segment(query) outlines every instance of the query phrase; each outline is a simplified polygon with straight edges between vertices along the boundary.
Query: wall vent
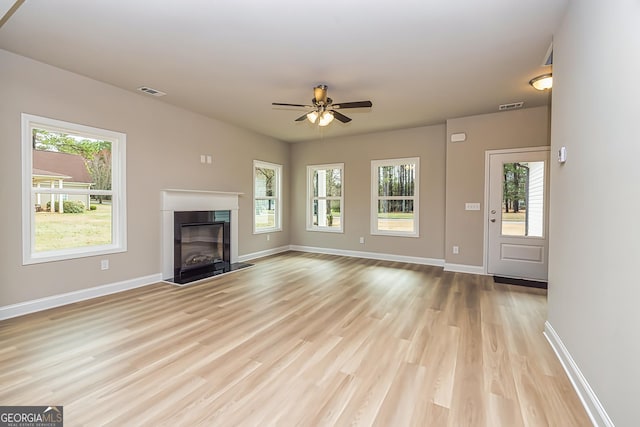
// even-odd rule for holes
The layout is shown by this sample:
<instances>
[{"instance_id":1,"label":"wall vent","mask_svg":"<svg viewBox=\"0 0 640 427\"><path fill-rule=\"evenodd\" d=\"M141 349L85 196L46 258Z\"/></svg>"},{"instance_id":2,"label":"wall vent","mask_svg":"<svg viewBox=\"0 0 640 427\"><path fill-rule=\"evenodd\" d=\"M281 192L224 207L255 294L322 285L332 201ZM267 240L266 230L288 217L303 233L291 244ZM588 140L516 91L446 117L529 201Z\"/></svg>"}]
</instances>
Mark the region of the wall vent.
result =
<instances>
[{"instance_id":1,"label":"wall vent","mask_svg":"<svg viewBox=\"0 0 640 427\"><path fill-rule=\"evenodd\" d=\"M143 86L136 89L140 91L149 94L153 96L158 96L156 97L164 96L167 94L163 92L149 87Z\"/></svg>"},{"instance_id":2,"label":"wall vent","mask_svg":"<svg viewBox=\"0 0 640 427\"><path fill-rule=\"evenodd\" d=\"M525 102L516 102L512 103L499 105L499 111L504 111L518 109L523 107L524 103Z\"/></svg>"}]
</instances>

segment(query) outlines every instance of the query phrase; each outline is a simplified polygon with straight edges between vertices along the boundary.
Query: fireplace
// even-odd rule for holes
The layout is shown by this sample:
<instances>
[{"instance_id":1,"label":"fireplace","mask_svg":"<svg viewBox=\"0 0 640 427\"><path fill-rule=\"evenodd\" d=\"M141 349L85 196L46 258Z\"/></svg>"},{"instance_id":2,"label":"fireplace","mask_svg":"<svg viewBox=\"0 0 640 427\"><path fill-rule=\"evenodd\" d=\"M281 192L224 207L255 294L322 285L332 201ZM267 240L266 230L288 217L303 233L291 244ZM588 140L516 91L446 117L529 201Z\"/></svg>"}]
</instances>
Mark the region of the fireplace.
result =
<instances>
[{"instance_id":1,"label":"fireplace","mask_svg":"<svg viewBox=\"0 0 640 427\"><path fill-rule=\"evenodd\" d=\"M161 232L162 274L163 280L172 284L185 285L217 275L235 271L252 265L238 262L238 198L242 193L196 190L168 189L161 192L162 228Z\"/></svg>"},{"instance_id":2,"label":"fireplace","mask_svg":"<svg viewBox=\"0 0 640 427\"><path fill-rule=\"evenodd\" d=\"M230 248L231 244L230 227L230 211L175 211L174 216L174 281L181 283L229 271L230 265Z\"/></svg>"}]
</instances>

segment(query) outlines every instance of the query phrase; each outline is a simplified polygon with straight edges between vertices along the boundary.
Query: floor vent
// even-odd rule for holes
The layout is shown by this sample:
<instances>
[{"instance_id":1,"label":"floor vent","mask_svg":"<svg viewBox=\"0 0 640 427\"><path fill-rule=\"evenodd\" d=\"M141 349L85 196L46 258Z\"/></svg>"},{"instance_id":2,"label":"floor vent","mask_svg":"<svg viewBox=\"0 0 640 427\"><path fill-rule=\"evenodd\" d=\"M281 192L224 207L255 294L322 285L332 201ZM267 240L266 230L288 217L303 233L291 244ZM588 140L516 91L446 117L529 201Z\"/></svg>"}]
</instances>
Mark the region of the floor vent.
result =
<instances>
[{"instance_id":1,"label":"floor vent","mask_svg":"<svg viewBox=\"0 0 640 427\"><path fill-rule=\"evenodd\" d=\"M163 92L149 87L143 86L136 89L140 91L149 94L153 96L157 96L157 97L166 95L167 94Z\"/></svg>"},{"instance_id":2,"label":"floor vent","mask_svg":"<svg viewBox=\"0 0 640 427\"><path fill-rule=\"evenodd\" d=\"M512 103L499 105L499 111L504 111L518 109L523 107L524 103L525 102L516 102Z\"/></svg>"}]
</instances>

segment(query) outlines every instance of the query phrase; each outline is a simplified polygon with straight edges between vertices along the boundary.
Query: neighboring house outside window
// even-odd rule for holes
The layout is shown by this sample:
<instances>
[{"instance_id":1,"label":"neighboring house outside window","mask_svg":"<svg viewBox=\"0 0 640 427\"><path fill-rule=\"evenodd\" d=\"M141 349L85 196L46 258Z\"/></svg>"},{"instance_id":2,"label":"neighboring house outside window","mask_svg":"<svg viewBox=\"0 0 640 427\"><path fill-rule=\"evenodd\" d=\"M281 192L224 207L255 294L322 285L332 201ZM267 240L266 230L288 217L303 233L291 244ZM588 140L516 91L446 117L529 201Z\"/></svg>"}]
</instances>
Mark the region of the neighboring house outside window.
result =
<instances>
[{"instance_id":1,"label":"neighboring house outside window","mask_svg":"<svg viewBox=\"0 0 640 427\"><path fill-rule=\"evenodd\" d=\"M63 260L126 251L125 147L126 134L26 114L22 114L23 194L23 264Z\"/></svg>"},{"instance_id":2,"label":"neighboring house outside window","mask_svg":"<svg viewBox=\"0 0 640 427\"><path fill-rule=\"evenodd\" d=\"M89 190L93 184L93 180L85 163L85 159L81 155L37 149L32 151L33 158L32 171L33 171L32 180L33 187L40 188L69 188ZM73 195L63 194L59 195L36 193L36 211L40 211L45 210L53 212L60 209L60 208L54 210L55 204L51 205L51 200L59 202L60 198L63 200L72 200L81 201L87 209L90 209L91 202L90 194L77 194Z\"/></svg>"},{"instance_id":3,"label":"neighboring house outside window","mask_svg":"<svg viewBox=\"0 0 640 427\"><path fill-rule=\"evenodd\" d=\"M337 164L315 165L307 165L307 230L314 231L343 232L344 228L344 184L343 186L344 165L342 162Z\"/></svg>"},{"instance_id":4,"label":"neighboring house outside window","mask_svg":"<svg viewBox=\"0 0 640 427\"><path fill-rule=\"evenodd\" d=\"M254 160L254 233L264 233L282 230L281 217L282 165Z\"/></svg>"},{"instance_id":5,"label":"neighboring house outside window","mask_svg":"<svg viewBox=\"0 0 640 427\"><path fill-rule=\"evenodd\" d=\"M371 234L380 235L415 237L419 237L419 157L410 158L379 160L371 161L372 202L371 207Z\"/></svg>"}]
</instances>

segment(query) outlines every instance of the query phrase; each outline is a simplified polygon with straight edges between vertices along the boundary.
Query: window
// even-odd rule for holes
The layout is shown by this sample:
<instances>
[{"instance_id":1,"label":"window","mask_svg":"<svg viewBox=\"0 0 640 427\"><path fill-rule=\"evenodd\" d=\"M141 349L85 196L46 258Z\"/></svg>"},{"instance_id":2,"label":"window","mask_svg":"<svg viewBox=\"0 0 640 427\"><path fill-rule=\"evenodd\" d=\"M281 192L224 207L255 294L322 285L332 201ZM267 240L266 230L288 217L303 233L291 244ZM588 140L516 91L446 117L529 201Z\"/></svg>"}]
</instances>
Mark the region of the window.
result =
<instances>
[{"instance_id":1,"label":"window","mask_svg":"<svg viewBox=\"0 0 640 427\"><path fill-rule=\"evenodd\" d=\"M307 230L316 231L342 232L344 223L343 182L343 178L344 164L319 165L307 166L307 192L308 196L307 213Z\"/></svg>"},{"instance_id":2,"label":"window","mask_svg":"<svg viewBox=\"0 0 640 427\"><path fill-rule=\"evenodd\" d=\"M29 264L98 255L126 251L126 242L125 152L126 134L26 114L22 114L23 200L23 264Z\"/></svg>"},{"instance_id":3,"label":"window","mask_svg":"<svg viewBox=\"0 0 640 427\"><path fill-rule=\"evenodd\" d=\"M270 163L254 160L254 233L259 233L277 231L281 231L281 184L282 166Z\"/></svg>"},{"instance_id":4,"label":"window","mask_svg":"<svg viewBox=\"0 0 640 427\"><path fill-rule=\"evenodd\" d=\"M402 159L380 160L371 161L372 181L371 234L414 237L419 237L418 217L419 203L418 197L419 171L419 158L406 158Z\"/></svg>"}]
</instances>

